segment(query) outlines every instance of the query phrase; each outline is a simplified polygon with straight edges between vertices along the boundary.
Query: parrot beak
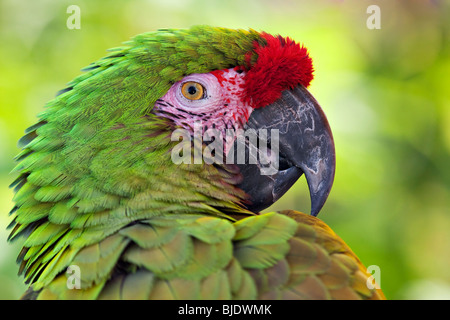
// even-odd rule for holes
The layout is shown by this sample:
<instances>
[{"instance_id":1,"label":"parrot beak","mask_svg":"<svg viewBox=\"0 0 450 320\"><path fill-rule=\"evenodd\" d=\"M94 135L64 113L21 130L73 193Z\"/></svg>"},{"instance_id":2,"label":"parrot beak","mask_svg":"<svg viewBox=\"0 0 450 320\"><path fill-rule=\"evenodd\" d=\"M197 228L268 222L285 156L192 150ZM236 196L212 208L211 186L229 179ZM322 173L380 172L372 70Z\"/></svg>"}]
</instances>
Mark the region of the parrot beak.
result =
<instances>
[{"instance_id":1,"label":"parrot beak","mask_svg":"<svg viewBox=\"0 0 450 320\"><path fill-rule=\"evenodd\" d=\"M268 207L278 200L284 193L288 191L301 175L305 174L310 193L311 203L311 215L316 216L322 208L330 192L333 183L335 172L335 149L332 134L326 116L316 100L302 85L290 90L283 91L281 98L269 105L253 111L244 130L254 129L260 139L265 128L268 139L267 148L264 153L247 138L237 140L234 144L245 143L246 159L251 160L242 165L237 162L244 179L239 187L249 195L251 203L247 206L250 211L258 212ZM258 140L261 147L262 140Z\"/></svg>"}]
</instances>

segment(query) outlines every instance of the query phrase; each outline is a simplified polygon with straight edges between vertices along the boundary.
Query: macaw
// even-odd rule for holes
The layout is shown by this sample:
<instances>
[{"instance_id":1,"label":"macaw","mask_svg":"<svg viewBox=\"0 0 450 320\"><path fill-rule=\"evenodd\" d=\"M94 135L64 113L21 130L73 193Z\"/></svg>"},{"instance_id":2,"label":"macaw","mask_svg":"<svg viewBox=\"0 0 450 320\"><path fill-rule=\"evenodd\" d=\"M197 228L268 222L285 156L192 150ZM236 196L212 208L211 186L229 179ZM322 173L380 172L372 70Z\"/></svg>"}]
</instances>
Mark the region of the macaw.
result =
<instances>
[{"instance_id":1,"label":"macaw","mask_svg":"<svg viewBox=\"0 0 450 320\"><path fill-rule=\"evenodd\" d=\"M138 35L87 67L49 102L36 124L28 128L18 144L22 149L16 159L18 177L11 185L15 191L9 240L25 238L17 260L28 287L22 299L384 299L382 290L369 286L371 275L352 251L327 225L316 217L330 193L335 171L335 151L332 134L325 114L307 88L314 77L312 60L307 49L290 38L251 30L238 30L206 26L197 26L187 29L164 29ZM311 196L311 215L291 210L261 213L281 197L304 173ZM245 133L252 131L266 144L265 152L260 151ZM208 130L221 134L206 140ZM214 141L224 148L209 148ZM242 161L237 159L244 154L247 158ZM195 159L196 152L204 157Z\"/></svg>"}]
</instances>

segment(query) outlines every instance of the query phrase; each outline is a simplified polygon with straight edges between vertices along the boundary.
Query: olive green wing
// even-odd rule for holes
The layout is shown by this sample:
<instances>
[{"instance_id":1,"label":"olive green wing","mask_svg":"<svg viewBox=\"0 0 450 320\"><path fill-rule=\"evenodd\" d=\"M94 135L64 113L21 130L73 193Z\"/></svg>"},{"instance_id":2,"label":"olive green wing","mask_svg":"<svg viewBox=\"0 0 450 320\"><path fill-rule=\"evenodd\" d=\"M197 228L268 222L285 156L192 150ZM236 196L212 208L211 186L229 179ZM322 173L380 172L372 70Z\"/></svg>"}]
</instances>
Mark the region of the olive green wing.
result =
<instances>
[{"instance_id":1,"label":"olive green wing","mask_svg":"<svg viewBox=\"0 0 450 320\"><path fill-rule=\"evenodd\" d=\"M318 218L292 211L275 212L249 217L233 222L222 218L188 214L152 218L133 223L108 236L99 242L85 247L75 253L71 253L71 247L61 251L59 262L64 264L64 268L55 263L54 270L62 270L47 284L30 291L26 298L49 299L216 299L369 299L384 298L382 291L368 288L367 283L370 276L359 260L341 239ZM65 271L71 265L70 272Z\"/></svg>"}]
</instances>

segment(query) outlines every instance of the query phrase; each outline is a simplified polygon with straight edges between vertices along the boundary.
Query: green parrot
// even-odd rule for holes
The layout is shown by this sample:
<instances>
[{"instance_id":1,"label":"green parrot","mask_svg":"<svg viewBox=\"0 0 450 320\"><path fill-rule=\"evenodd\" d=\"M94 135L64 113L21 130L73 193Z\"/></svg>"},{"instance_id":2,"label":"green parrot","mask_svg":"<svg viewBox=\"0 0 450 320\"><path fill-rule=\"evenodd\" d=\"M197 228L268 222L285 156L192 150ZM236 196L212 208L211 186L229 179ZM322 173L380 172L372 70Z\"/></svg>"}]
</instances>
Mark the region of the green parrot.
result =
<instances>
[{"instance_id":1,"label":"green parrot","mask_svg":"<svg viewBox=\"0 0 450 320\"><path fill-rule=\"evenodd\" d=\"M25 237L22 249L18 255L19 270L29 287L21 298L28 299L384 299L382 291L372 284L371 275L352 251L327 225L316 217L327 199L334 179L335 151L329 124L318 103L306 89L313 78L312 60L306 48L289 38L251 30L238 30L196 25L188 29L164 29L139 35L89 66L51 101L39 116L39 122L27 129L19 144L22 150L16 159L18 177L11 185L15 191L9 241ZM283 195L304 173L311 195L311 214L292 211L261 213ZM256 134L256 145L249 133Z\"/></svg>"}]
</instances>

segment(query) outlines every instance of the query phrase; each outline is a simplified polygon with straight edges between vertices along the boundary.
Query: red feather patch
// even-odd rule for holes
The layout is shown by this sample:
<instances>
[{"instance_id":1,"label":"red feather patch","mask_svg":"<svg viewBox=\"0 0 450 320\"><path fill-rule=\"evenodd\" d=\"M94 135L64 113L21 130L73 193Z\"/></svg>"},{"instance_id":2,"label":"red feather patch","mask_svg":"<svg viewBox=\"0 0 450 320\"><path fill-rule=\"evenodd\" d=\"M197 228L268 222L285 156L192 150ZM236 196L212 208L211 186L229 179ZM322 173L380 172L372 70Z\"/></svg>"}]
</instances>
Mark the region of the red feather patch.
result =
<instances>
[{"instance_id":1,"label":"red feather patch","mask_svg":"<svg viewBox=\"0 0 450 320\"><path fill-rule=\"evenodd\" d=\"M308 87L313 78L313 71L312 60L306 48L296 43L288 37L284 38L280 36L276 37L266 33L262 33L262 37L268 42L264 45L255 42L254 51L247 55L247 63L250 67L245 77L246 95L246 99L251 103L254 108L264 107L280 98L282 91L296 87L299 84ZM253 52L258 56L255 63L251 65L250 61Z\"/></svg>"}]
</instances>

